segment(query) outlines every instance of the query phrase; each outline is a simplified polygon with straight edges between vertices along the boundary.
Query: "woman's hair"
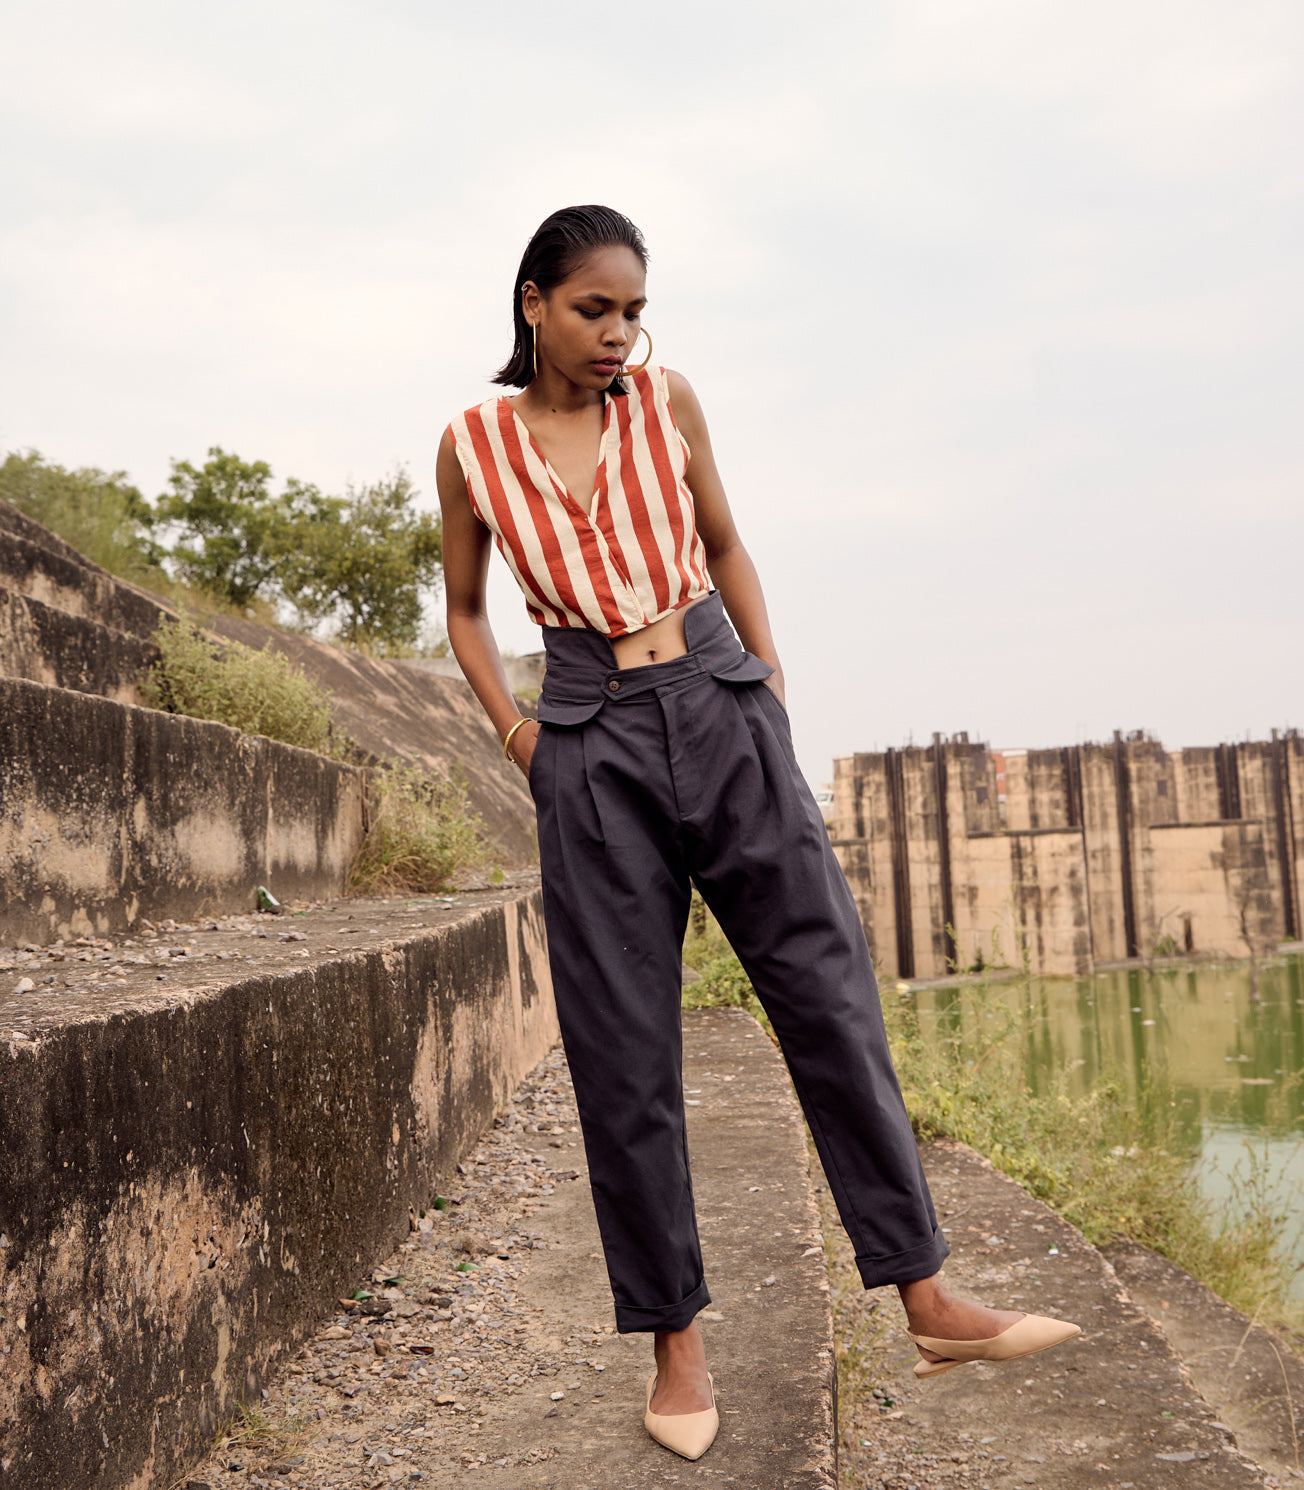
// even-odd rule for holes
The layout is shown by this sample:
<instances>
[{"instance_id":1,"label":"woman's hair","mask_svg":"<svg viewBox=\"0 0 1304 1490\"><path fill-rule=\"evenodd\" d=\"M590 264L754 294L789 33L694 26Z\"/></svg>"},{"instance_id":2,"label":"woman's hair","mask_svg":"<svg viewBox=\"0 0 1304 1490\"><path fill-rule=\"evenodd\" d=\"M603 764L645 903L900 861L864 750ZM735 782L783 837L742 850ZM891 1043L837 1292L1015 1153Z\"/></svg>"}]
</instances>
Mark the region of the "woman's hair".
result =
<instances>
[{"instance_id":1,"label":"woman's hair","mask_svg":"<svg viewBox=\"0 0 1304 1490\"><path fill-rule=\"evenodd\" d=\"M641 233L634 223L613 208L597 205L567 207L551 214L534 233L525 250L517 272L513 295L514 344L511 356L491 380L496 384L524 388L533 378L533 352L532 329L526 321L521 302L522 285L531 280L544 296L569 277L588 254L600 247L619 246L631 249L645 269L649 256ZM613 380L612 392L619 392L618 380Z\"/></svg>"}]
</instances>

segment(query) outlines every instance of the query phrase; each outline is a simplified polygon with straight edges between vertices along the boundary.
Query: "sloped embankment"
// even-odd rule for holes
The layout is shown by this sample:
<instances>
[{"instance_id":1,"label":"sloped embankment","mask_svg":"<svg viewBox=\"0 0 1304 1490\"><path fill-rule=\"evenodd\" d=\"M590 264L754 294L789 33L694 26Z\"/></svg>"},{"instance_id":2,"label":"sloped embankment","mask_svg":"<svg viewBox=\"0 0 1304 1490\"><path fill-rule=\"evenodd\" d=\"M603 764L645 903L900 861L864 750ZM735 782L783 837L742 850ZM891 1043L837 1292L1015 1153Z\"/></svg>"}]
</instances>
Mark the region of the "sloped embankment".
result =
<instances>
[{"instance_id":1,"label":"sloped embankment","mask_svg":"<svg viewBox=\"0 0 1304 1490\"><path fill-rule=\"evenodd\" d=\"M537 860L533 805L521 772L504 759L498 740L470 688L462 679L441 677L397 663L335 648L307 637L231 617L213 617L205 623L218 634L259 649L269 644L292 661L331 698L334 723L373 758L406 758L442 774L461 770L472 803L510 866L517 867Z\"/></svg>"}]
</instances>

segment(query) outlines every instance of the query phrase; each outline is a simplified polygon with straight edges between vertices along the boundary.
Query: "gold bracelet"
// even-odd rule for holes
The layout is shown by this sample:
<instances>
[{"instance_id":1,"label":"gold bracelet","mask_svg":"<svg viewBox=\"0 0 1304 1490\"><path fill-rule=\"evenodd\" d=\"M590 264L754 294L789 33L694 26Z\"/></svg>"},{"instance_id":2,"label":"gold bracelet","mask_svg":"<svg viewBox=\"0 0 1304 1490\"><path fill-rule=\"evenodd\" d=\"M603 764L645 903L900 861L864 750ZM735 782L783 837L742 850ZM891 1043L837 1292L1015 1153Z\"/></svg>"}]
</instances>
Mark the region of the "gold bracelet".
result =
<instances>
[{"instance_id":1,"label":"gold bracelet","mask_svg":"<svg viewBox=\"0 0 1304 1490\"><path fill-rule=\"evenodd\" d=\"M532 721L523 717L509 730L504 740L504 758L515 764L515 758L511 755L510 748L512 740L518 730L524 725Z\"/></svg>"}]
</instances>

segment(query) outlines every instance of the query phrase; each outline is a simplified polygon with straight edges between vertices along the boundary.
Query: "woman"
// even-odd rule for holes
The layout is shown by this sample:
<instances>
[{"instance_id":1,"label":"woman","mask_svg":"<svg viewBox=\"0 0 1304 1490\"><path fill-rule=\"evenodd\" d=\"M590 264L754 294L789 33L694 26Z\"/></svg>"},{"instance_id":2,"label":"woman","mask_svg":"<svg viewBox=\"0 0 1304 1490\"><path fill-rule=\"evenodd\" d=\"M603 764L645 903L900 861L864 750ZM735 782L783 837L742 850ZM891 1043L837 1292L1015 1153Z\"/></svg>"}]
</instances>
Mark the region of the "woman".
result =
<instances>
[{"instance_id":1,"label":"woman","mask_svg":"<svg viewBox=\"0 0 1304 1490\"><path fill-rule=\"evenodd\" d=\"M680 956L694 882L740 956L777 1033L866 1286L897 1285L921 1356L915 1374L928 1377L971 1359L1004 1359L1045 1348L1079 1332L1077 1326L961 1301L942 1286L937 1270L949 1250L937 1223L891 1062L866 941L819 813L794 761L779 663L757 574L733 523L698 400L682 375L632 359L645 303L646 248L635 225L608 207L567 208L546 219L525 249L513 295L515 348L494 382L523 391L494 398L454 419L438 450L448 634L455 656L535 798L551 969L563 1039L573 1079L619 1331L653 1332L656 1370L648 1385L644 1424L655 1439L690 1459L708 1448L719 1425L696 1314L709 1300L702 1272L685 1139L680 1058ZM491 543L504 554L545 637L546 673L537 722L519 716L485 612L485 586Z\"/></svg>"}]
</instances>

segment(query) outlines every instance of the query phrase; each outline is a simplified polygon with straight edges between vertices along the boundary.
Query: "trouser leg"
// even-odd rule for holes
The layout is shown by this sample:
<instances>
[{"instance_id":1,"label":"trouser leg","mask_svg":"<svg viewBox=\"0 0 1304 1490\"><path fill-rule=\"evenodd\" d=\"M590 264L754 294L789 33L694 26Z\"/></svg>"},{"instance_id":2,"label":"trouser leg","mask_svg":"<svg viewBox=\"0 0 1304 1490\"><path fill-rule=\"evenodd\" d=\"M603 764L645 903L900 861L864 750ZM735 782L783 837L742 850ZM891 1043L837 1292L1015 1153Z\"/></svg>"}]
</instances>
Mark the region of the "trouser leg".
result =
<instances>
[{"instance_id":1,"label":"trouser leg","mask_svg":"<svg viewBox=\"0 0 1304 1490\"><path fill-rule=\"evenodd\" d=\"M682 696L697 734L715 741L711 751L699 751L700 795L687 841L694 878L746 970L773 1024L866 1286L912 1281L935 1274L949 1249L940 1231L889 1052L871 959L854 901L829 843L826 828L795 761L784 708L764 683L732 688L718 683Z\"/></svg>"},{"instance_id":2,"label":"trouser leg","mask_svg":"<svg viewBox=\"0 0 1304 1490\"><path fill-rule=\"evenodd\" d=\"M544 728L531 765L531 787L536 801L550 963L560 1026L577 1098L594 1201L620 1332L684 1329L709 1299L703 1276L687 1150L682 1080L681 953L691 892L677 837L672 791L666 773L664 724L654 698L611 709L578 729Z\"/></svg>"}]
</instances>

